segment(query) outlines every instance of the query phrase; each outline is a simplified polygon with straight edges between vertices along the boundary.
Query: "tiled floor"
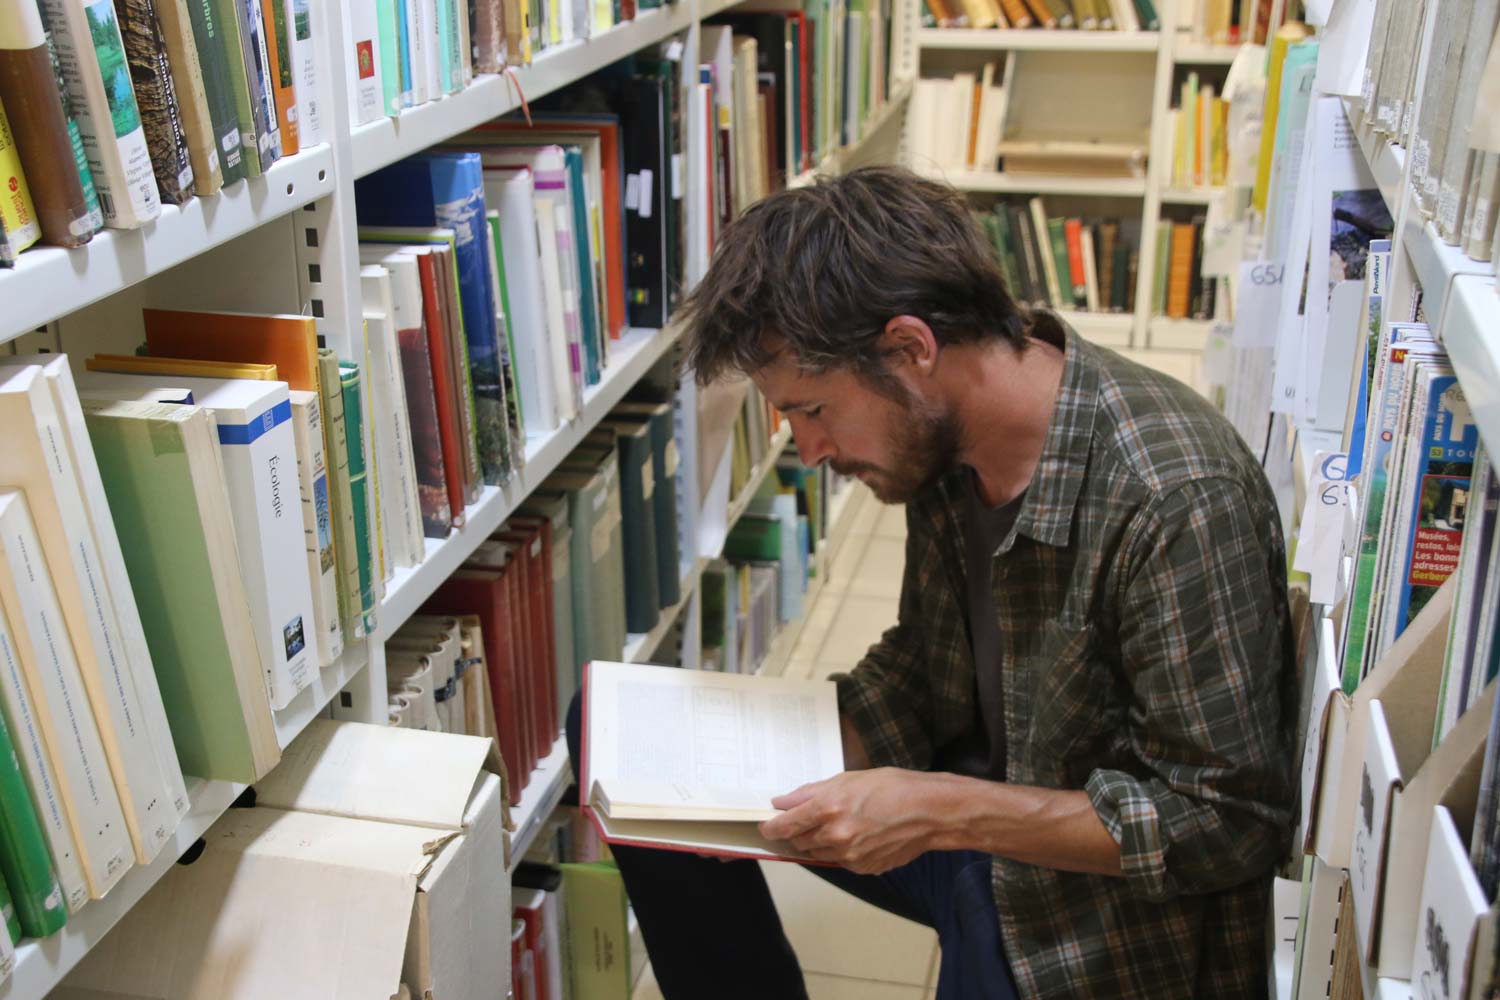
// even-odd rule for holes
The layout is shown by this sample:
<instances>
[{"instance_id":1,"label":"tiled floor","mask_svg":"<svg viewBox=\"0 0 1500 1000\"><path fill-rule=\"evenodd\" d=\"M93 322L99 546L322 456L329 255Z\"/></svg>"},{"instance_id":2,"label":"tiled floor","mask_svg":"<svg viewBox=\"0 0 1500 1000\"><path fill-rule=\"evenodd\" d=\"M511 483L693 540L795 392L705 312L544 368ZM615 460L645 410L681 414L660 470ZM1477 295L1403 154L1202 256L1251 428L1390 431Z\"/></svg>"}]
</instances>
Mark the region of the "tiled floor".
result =
<instances>
[{"instance_id":1,"label":"tiled floor","mask_svg":"<svg viewBox=\"0 0 1500 1000\"><path fill-rule=\"evenodd\" d=\"M892 916L840 892L794 865L765 863L764 868L788 934L802 962L811 1000L933 1000L937 965L936 935L929 929ZM905 522L902 508L886 508L867 496L860 506L832 575L809 612L809 620L785 670L788 677L819 677L851 667L895 619L904 557ZM635 1000L663 1000L649 968L635 990Z\"/></svg>"}]
</instances>

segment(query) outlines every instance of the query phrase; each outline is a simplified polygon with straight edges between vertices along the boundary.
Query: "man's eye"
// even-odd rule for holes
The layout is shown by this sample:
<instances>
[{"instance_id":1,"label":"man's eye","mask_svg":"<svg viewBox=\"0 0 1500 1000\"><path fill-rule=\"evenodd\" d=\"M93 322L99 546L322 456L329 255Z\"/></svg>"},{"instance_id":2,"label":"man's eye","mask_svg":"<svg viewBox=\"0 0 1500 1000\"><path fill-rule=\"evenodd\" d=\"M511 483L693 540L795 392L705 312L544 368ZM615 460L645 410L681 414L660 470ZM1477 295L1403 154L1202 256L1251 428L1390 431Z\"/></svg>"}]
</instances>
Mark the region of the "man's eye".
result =
<instances>
[{"instance_id":1,"label":"man's eye","mask_svg":"<svg viewBox=\"0 0 1500 1000\"><path fill-rule=\"evenodd\" d=\"M820 405L813 407L807 408L804 412L806 416L816 418L822 411L823 407Z\"/></svg>"}]
</instances>

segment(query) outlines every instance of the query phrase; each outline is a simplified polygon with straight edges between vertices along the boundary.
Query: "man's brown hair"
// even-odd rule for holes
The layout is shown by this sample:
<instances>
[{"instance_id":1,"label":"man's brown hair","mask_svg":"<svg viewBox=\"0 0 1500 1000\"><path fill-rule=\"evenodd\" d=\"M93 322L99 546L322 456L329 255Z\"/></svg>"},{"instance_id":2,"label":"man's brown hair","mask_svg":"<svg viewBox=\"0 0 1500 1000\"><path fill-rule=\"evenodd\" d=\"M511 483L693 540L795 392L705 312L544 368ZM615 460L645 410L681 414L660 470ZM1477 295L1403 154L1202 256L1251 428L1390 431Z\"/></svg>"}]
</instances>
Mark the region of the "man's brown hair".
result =
<instances>
[{"instance_id":1,"label":"man's brown hair","mask_svg":"<svg viewBox=\"0 0 1500 1000\"><path fill-rule=\"evenodd\" d=\"M852 370L880 381L887 369L878 343L889 319L908 314L926 322L941 345L1002 338L1020 347L1025 341L1026 315L1007 292L994 254L959 191L898 168L873 166L775 194L751 206L724 230L706 276L684 301L677 318L684 323L688 362L703 385L731 372L752 373L786 350L804 371Z\"/></svg>"}]
</instances>

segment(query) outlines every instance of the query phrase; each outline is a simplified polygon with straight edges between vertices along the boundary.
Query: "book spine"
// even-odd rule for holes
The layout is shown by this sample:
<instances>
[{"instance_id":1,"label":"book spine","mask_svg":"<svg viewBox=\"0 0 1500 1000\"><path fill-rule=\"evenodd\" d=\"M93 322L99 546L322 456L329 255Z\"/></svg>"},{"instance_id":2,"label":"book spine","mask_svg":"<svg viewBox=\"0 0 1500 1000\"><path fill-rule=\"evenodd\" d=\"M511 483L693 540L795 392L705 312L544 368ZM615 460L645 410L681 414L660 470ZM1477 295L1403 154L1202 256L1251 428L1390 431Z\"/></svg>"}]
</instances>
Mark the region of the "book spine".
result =
<instances>
[{"instance_id":1,"label":"book spine","mask_svg":"<svg viewBox=\"0 0 1500 1000\"><path fill-rule=\"evenodd\" d=\"M1167 220L1163 219L1158 222L1156 234L1155 258L1153 276L1153 291L1152 314L1158 316L1167 316L1167 306L1170 269L1172 232L1174 228Z\"/></svg>"},{"instance_id":2,"label":"book spine","mask_svg":"<svg viewBox=\"0 0 1500 1000\"><path fill-rule=\"evenodd\" d=\"M267 74L271 84L283 157L295 155L300 147L300 129L291 50L288 41L286 0L261 0L263 42L267 60Z\"/></svg>"},{"instance_id":3,"label":"book spine","mask_svg":"<svg viewBox=\"0 0 1500 1000\"><path fill-rule=\"evenodd\" d=\"M205 81L187 7L190 0L157 0L156 10L167 53L167 61L180 112L194 178L195 193L200 196L214 195L222 188L223 178L213 120L209 107Z\"/></svg>"},{"instance_id":4,"label":"book spine","mask_svg":"<svg viewBox=\"0 0 1500 1000\"><path fill-rule=\"evenodd\" d=\"M1046 219L1047 234L1053 269L1057 276L1057 297L1054 301L1058 309L1073 308L1076 304L1073 294L1066 230L1066 220L1059 218Z\"/></svg>"},{"instance_id":5,"label":"book spine","mask_svg":"<svg viewBox=\"0 0 1500 1000\"><path fill-rule=\"evenodd\" d=\"M344 400L337 358L330 348L319 349L320 389L325 436L325 461L329 461L330 509L333 521L335 562L338 580L339 617L346 645L363 637L363 609L360 597L358 547L355 528Z\"/></svg>"},{"instance_id":6,"label":"book spine","mask_svg":"<svg viewBox=\"0 0 1500 1000\"><path fill-rule=\"evenodd\" d=\"M319 74L313 23L312 0L287 0L289 17L286 26L285 45L290 53L293 72L300 148L308 148L325 142L323 113L319 98Z\"/></svg>"},{"instance_id":7,"label":"book spine","mask_svg":"<svg viewBox=\"0 0 1500 1000\"><path fill-rule=\"evenodd\" d=\"M40 239L41 231L4 107L0 104L0 184L4 185L0 193L0 266L13 266L19 254Z\"/></svg>"},{"instance_id":8,"label":"book spine","mask_svg":"<svg viewBox=\"0 0 1500 1000\"><path fill-rule=\"evenodd\" d=\"M26 695L38 710L43 739L91 895L101 899L132 866L131 842L122 805L110 776L111 770L101 733L95 725L82 673L68 641L69 632L42 555L39 538L19 493L0 518L0 593L26 679Z\"/></svg>"},{"instance_id":9,"label":"book spine","mask_svg":"<svg viewBox=\"0 0 1500 1000\"><path fill-rule=\"evenodd\" d=\"M400 109L385 103L383 76L386 70L382 65L382 40L378 5L369 3L350 4L349 43L351 47L349 66L352 78L347 82L351 89L350 100L350 115L355 125L371 123L384 115L397 113Z\"/></svg>"},{"instance_id":10,"label":"book spine","mask_svg":"<svg viewBox=\"0 0 1500 1000\"><path fill-rule=\"evenodd\" d=\"M79 171L65 168L75 157L60 85L39 10L31 1L0 7L0 100L11 129L20 166L28 182L43 241L65 247L78 247L87 242L98 228L89 207Z\"/></svg>"},{"instance_id":11,"label":"book spine","mask_svg":"<svg viewBox=\"0 0 1500 1000\"><path fill-rule=\"evenodd\" d=\"M1082 222L1078 219L1069 219L1064 222L1064 233L1067 261L1067 268L1071 285L1071 293L1075 307L1085 307L1087 303L1087 293L1082 244Z\"/></svg>"},{"instance_id":12,"label":"book spine","mask_svg":"<svg viewBox=\"0 0 1500 1000\"><path fill-rule=\"evenodd\" d=\"M68 89L45 5L38 3L37 8L42 20L47 39L48 53L67 124L68 137L72 148L73 161L82 187L89 214L88 223L92 234L104 229L104 216L83 142L71 93Z\"/></svg>"},{"instance_id":13,"label":"book spine","mask_svg":"<svg viewBox=\"0 0 1500 1000\"><path fill-rule=\"evenodd\" d=\"M160 215L160 198L112 0L43 0L67 87L73 99L80 133L107 225L117 228L137 228Z\"/></svg>"},{"instance_id":14,"label":"book spine","mask_svg":"<svg viewBox=\"0 0 1500 1000\"><path fill-rule=\"evenodd\" d=\"M248 175L238 114L236 94L238 89L231 74L232 65L225 55L227 48L221 16L221 6L216 2L199 2L187 0L186 7L197 52L197 63L202 74L205 93L223 184L229 186Z\"/></svg>"},{"instance_id":15,"label":"book spine","mask_svg":"<svg viewBox=\"0 0 1500 1000\"><path fill-rule=\"evenodd\" d=\"M254 72L253 65L247 66L247 48L241 38L244 34L239 11L241 0L210 0L218 43L217 54L224 67L225 76L233 104L234 120L238 135L238 149L242 164L243 177L258 178L270 164L262 164L256 114L253 102L250 77ZM205 65L215 61L210 56L203 59ZM221 147L227 147L226 141L221 137ZM358 9L363 5L355 4L350 9Z\"/></svg>"},{"instance_id":16,"label":"book spine","mask_svg":"<svg viewBox=\"0 0 1500 1000\"><path fill-rule=\"evenodd\" d=\"M372 634L375 626L375 594L373 576L375 570L372 546L372 521L369 504L368 473L365 455L363 431L364 426L360 366L347 362L340 362L339 373L346 425L346 442L358 569L360 613L365 635Z\"/></svg>"},{"instance_id":17,"label":"book spine","mask_svg":"<svg viewBox=\"0 0 1500 1000\"><path fill-rule=\"evenodd\" d=\"M509 283L505 269L500 217L498 211L487 211L486 216L490 270L492 278L492 295L495 305L497 338L502 352L500 369L506 408L508 439L505 449L506 465L509 473L518 473L525 465L525 443L524 416L516 373L519 356L516 351L509 293Z\"/></svg>"},{"instance_id":18,"label":"book spine","mask_svg":"<svg viewBox=\"0 0 1500 1000\"><path fill-rule=\"evenodd\" d=\"M376 471L382 483L382 509L390 511L389 523L399 566L416 566L424 559L423 531L416 478L409 409L401 376L399 350L394 329L394 317L387 315L374 341L367 346L367 369L370 378L371 410L376 427L384 427L384 432L372 429L372 438L381 457Z\"/></svg>"},{"instance_id":19,"label":"book spine","mask_svg":"<svg viewBox=\"0 0 1500 1000\"><path fill-rule=\"evenodd\" d=\"M448 335L440 295L440 286L435 254L425 254L419 257L428 348L433 380L433 398L436 406L443 459L443 473L448 496L448 506L453 527L464 524L466 506L464 491L465 444L461 432L459 386L455 381Z\"/></svg>"},{"instance_id":20,"label":"book spine","mask_svg":"<svg viewBox=\"0 0 1500 1000\"><path fill-rule=\"evenodd\" d=\"M265 21L262 8L263 0L235 0L234 6L239 28L239 38L243 53L246 80L260 169L263 174L281 157L282 147L271 62L266 43Z\"/></svg>"},{"instance_id":21,"label":"book spine","mask_svg":"<svg viewBox=\"0 0 1500 1000\"><path fill-rule=\"evenodd\" d=\"M194 175L176 92L167 59L166 42L158 21L154 0L120 0L117 10L125 52L161 200L168 204L181 204L195 195Z\"/></svg>"},{"instance_id":22,"label":"book spine","mask_svg":"<svg viewBox=\"0 0 1500 1000\"><path fill-rule=\"evenodd\" d=\"M400 367L409 406L415 472L423 536L431 538L445 538L452 527L452 517L449 505L431 359L425 329L419 326L397 331L400 350Z\"/></svg>"},{"instance_id":23,"label":"book spine","mask_svg":"<svg viewBox=\"0 0 1500 1000\"><path fill-rule=\"evenodd\" d=\"M23 934L35 938L45 938L62 928L67 919L67 908L58 879L54 873L46 841L7 727L0 718L0 868Z\"/></svg>"},{"instance_id":24,"label":"book spine","mask_svg":"<svg viewBox=\"0 0 1500 1000\"><path fill-rule=\"evenodd\" d=\"M291 397L298 466L305 547L309 574L312 584L314 620L319 666L328 666L337 660L343 649L343 636L338 607L338 582L326 462L323 424L318 394L313 392L292 392Z\"/></svg>"},{"instance_id":25,"label":"book spine","mask_svg":"<svg viewBox=\"0 0 1500 1000\"><path fill-rule=\"evenodd\" d=\"M500 72L506 64L508 52L507 36L505 30L505 0L477 0L475 7L475 16L472 23L474 60L474 67L477 72L491 74Z\"/></svg>"},{"instance_id":26,"label":"book spine","mask_svg":"<svg viewBox=\"0 0 1500 1000\"><path fill-rule=\"evenodd\" d=\"M1167 315L1173 318L1186 318L1189 311L1192 280L1192 263L1195 243L1193 226L1189 224L1174 224L1171 239Z\"/></svg>"},{"instance_id":27,"label":"book spine","mask_svg":"<svg viewBox=\"0 0 1500 1000\"><path fill-rule=\"evenodd\" d=\"M5 605L7 588L0 583L0 702L11 741L23 773L41 833L44 837L67 911L75 912L89 900L89 887L68 820L57 776L43 737L43 724L22 672L20 652L17 648L17 636L8 623ZM0 566L0 577L9 571Z\"/></svg>"}]
</instances>

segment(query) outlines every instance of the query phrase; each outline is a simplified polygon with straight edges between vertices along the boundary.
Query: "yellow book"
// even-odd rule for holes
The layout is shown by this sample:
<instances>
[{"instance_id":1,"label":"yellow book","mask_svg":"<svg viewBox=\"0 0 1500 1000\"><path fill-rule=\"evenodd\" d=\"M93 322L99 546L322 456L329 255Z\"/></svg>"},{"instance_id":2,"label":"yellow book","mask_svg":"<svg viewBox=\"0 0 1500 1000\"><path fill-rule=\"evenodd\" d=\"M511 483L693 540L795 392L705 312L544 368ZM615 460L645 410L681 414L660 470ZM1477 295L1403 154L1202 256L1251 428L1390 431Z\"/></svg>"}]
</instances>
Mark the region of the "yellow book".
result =
<instances>
[{"instance_id":1,"label":"yellow book","mask_svg":"<svg viewBox=\"0 0 1500 1000\"><path fill-rule=\"evenodd\" d=\"M1212 139L1211 184L1216 187L1224 187L1227 182L1228 152L1227 145L1227 120L1229 105L1226 100L1216 99L1213 104L1212 113Z\"/></svg>"},{"instance_id":2,"label":"yellow book","mask_svg":"<svg viewBox=\"0 0 1500 1000\"><path fill-rule=\"evenodd\" d=\"M223 362L163 357L105 354L98 354L86 359L86 369L90 371L171 376L279 381L277 365L271 364Z\"/></svg>"},{"instance_id":3,"label":"yellow book","mask_svg":"<svg viewBox=\"0 0 1500 1000\"><path fill-rule=\"evenodd\" d=\"M1186 170L1187 156L1187 134L1181 109L1174 109L1169 112L1169 125L1173 139L1171 187L1179 189L1187 186Z\"/></svg>"},{"instance_id":4,"label":"yellow book","mask_svg":"<svg viewBox=\"0 0 1500 1000\"><path fill-rule=\"evenodd\" d=\"M0 266L11 266L19 253L37 242L42 234L3 105L0 105Z\"/></svg>"},{"instance_id":5,"label":"yellow book","mask_svg":"<svg viewBox=\"0 0 1500 1000\"><path fill-rule=\"evenodd\" d=\"M1256 178L1252 196L1252 207L1262 215L1266 212L1275 135L1280 99L1280 90L1287 51L1291 45L1310 36L1313 30L1302 22L1288 22L1277 31L1272 40L1268 62L1267 81L1259 151L1256 167Z\"/></svg>"}]
</instances>

